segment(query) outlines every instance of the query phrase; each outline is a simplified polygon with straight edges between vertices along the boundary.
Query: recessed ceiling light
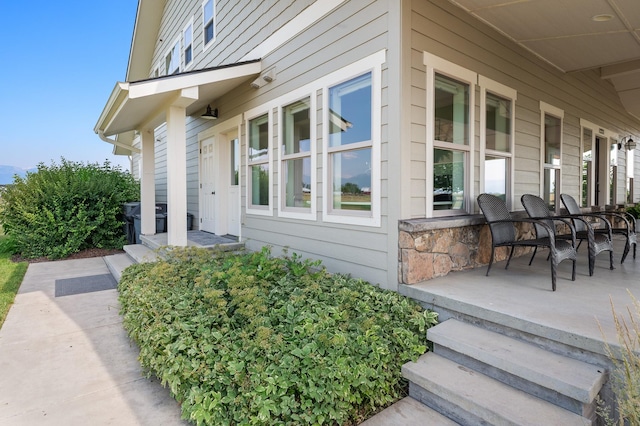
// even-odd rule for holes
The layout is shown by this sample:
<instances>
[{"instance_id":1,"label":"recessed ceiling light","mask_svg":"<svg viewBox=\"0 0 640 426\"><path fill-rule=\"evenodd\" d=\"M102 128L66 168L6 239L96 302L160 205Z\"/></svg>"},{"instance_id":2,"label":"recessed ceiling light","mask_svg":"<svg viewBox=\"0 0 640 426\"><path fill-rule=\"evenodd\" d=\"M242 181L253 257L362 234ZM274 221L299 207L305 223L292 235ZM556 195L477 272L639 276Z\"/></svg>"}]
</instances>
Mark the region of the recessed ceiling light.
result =
<instances>
[{"instance_id":1,"label":"recessed ceiling light","mask_svg":"<svg viewBox=\"0 0 640 426\"><path fill-rule=\"evenodd\" d=\"M596 22L603 22L610 21L612 18L613 20L613 15L609 14L600 14L592 17L592 20Z\"/></svg>"}]
</instances>

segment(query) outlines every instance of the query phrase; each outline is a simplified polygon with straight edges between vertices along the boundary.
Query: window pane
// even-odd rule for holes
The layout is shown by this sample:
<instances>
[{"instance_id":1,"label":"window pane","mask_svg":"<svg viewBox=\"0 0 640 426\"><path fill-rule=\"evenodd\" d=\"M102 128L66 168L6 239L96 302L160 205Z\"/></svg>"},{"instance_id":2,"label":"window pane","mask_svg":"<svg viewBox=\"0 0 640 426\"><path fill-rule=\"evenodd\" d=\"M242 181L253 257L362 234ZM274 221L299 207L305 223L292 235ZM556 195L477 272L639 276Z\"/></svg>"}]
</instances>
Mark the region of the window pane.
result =
<instances>
[{"instance_id":1,"label":"window pane","mask_svg":"<svg viewBox=\"0 0 640 426\"><path fill-rule=\"evenodd\" d=\"M268 115L267 114L249 121L249 161L252 162L268 159Z\"/></svg>"},{"instance_id":2,"label":"window pane","mask_svg":"<svg viewBox=\"0 0 640 426\"><path fill-rule=\"evenodd\" d=\"M435 80L435 110L434 133L434 139L440 141L464 145L468 145L469 125L469 85L436 73Z\"/></svg>"},{"instance_id":3,"label":"window pane","mask_svg":"<svg viewBox=\"0 0 640 426\"><path fill-rule=\"evenodd\" d=\"M285 155L293 154L310 151L310 114L309 98L287 106L283 108L283 151Z\"/></svg>"},{"instance_id":4,"label":"window pane","mask_svg":"<svg viewBox=\"0 0 640 426\"><path fill-rule=\"evenodd\" d=\"M371 72L336 86L329 89L329 147L334 147L371 140L372 124L372 105Z\"/></svg>"},{"instance_id":5,"label":"window pane","mask_svg":"<svg viewBox=\"0 0 640 426\"><path fill-rule=\"evenodd\" d=\"M434 185L433 202L434 210L465 209L465 153L457 151L438 149L434 149Z\"/></svg>"},{"instance_id":6,"label":"window pane","mask_svg":"<svg viewBox=\"0 0 640 426\"><path fill-rule=\"evenodd\" d=\"M561 130L561 120L562 119L545 114L545 164L560 166L560 152Z\"/></svg>"},{"instance_id":7,"label":"window pane","mask_svg":"<svg viewBox=\"0 0 640 426\"><path fill-rule=\"evenodd\" d=\"M507 186L507 170L508 160L505 158L486 156L485 163L485 192L496 196L500 198L504 201L506 201Z\"/></svg>"},{"instance_id":8,"label":"window pane","mask_svg":"<svg viewBox=\"0 0 640 426\"><path fill-rule=\"evenodd\" d=\"M262 164L264 165L251 166L251 204L255 206L257 205L262 206L268 206L269 202L268 198L269 194L269 169L268 164Z\"/></svg>"},{"instance_id":9,"label":"window pane","mask_svg":"<svg viewBox=\"0 0 640 426\"><path fill-rule=\"evenodd\" d=\"M331 154L331 163L333 178L333 209L352 210L371 211L371 148L361 149Z\"/></svg>"},{"instance_id":10,"label":"window pane","mask_svg":"<svg viewBox=\"0 0 640 426\"><path fill-rule=\"evenodd\" d=\"M554 169L544 168L544 191L543 195L546 203L549 206L550 210L555 211L556 207L557 197L557 174L559 173L559 169Z\"/></svg>"},{"instance_id":11,"label":"window pane","mask_svg":"<svg viewBox=\"0 0 640 426\"><path fill-rule=\"evenodd\" d=\"M486 99L486 149L495 150L505 152L510 152L511 112L512 101L502 98L487 92Z\"/></svg>"},{"instance_id":12,"label":"window pane","mask_svg":"<svg viewBox=\"0 0 640 426\"><path fill-rule=\"evenodd\" d=\"M191 62L192 58L192 49L190 44L185 50L185 64L189 64Z\"/></svg>"},{"instance_id":13,"label":"window pane","mask_svg":"<svg viewBox=\"0 0 640 426\"><path fill-rule=\"evenodd\" d=\"M205 3L203 14L204 12L204 17L203 19L205 23L206 23L213 18L213 0L210 0Z\"/></svg>"},{"instance_id":14,"label":"window pane","mask_svg":"<svg viewBox=\"0 0 640 426\"><path fill-rule=\"evenodd\" d=\"M213 21L212 21L205 26L205 44L209 43L214 37L214 28Z\"/></svg>"},{"instance_id":15,"label":"window pane","mask_svg":"<svg viewBox=\"0 0 640 426\"><path fill-rule=\"evenodd\" d=\"M310 207L311 191L311 159L308 157L298 159L285 161L284 174L284 182L286 189L286 198L285 207Z\"/></svg>"},{"instance_id":16,"label":"window pane","mask_svg":"<svg viewBox=\"0 0 640 426\"><path fill-rule=\"evenodd\" d=\"M240 156L240 150L239 141L237 138L230 141L231 165L231 177L230 181L232 186L236 186L239 185Z\"/></svg>"}]
</instances>

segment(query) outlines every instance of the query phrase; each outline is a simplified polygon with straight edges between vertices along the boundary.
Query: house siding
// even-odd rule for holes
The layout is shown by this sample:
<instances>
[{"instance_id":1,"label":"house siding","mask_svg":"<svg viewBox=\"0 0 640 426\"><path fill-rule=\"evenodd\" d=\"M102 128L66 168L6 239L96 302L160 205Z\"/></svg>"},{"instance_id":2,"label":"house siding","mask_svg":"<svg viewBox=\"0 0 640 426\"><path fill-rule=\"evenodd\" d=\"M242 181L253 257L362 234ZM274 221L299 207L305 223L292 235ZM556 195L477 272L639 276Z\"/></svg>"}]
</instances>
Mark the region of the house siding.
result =
<instances>
[{"instance_id":1,"label":"house siding","mask_svg":"<svg viewBox=\"0 0 640 426\"><path fill-rule=\"evenodd\" d=\"M633 129L637 133L638 121L626 113L612 85L599 77L597 71L589 71L564 74L513 43L482 23L476 20L445 0L412 0L411 75L412 94L411 101L411 133L412 151L411 172L411 218L417 218L426 216L426 169L425 154L427 137L425 133L426 117L426 67L423 62L422 52L426 51L517 90L515 132L514 209L522 209L518 198L525 193L540 194L541 150L540 129L540 100L564 110L561 185L562 190L578 198L580 187L580 140L581 136L580 119L586 119L613 132L620 132L624 129ZM624 194L624 154L620 152L618 160L618 201ZM476 155L479 148L479 113L476 113L475 132ZM479 187L479 175L475 169L475 196ZM478 108L479 96L475 96Z\"/></svg>"}]
</instances>

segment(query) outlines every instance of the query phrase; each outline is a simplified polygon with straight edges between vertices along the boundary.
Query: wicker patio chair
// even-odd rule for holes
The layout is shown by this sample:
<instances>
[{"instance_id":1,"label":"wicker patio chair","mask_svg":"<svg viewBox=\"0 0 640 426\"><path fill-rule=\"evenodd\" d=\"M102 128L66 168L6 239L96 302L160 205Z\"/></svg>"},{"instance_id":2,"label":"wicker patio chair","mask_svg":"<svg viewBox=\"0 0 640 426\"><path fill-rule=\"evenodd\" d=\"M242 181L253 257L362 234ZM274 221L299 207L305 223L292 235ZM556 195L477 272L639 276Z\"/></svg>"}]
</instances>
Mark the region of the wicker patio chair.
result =
<instances>
[{"instance_id":1,"label":"wicker patio chair","mask_svg":"<svg viewBox=\"0 0 640 426\"><path fill-rule=\"evenodd\" d=\"M575 232L572 239L556 240L554 231L546 222L528 218L512 218L504 200L490 194L480 194L477 198L478 204L489 226L492 239L491 255L486 273L487 277L494 261L496 247L511 247L505 269L507 269L513 255L515 247L534 247L534 253L529 262L530 266L538 247L548 247L550 252L551 266L552 290L556 291L556 274L557 266L562 260L569 259L573 261L572 280L575 281L576 265L576 245ZM532 223L535 227L546 230L545 236L532 239L516 239L516 229L514 225L519 222Z\"/></svg>"},{"instance_id":2,"label":"wicker patio chair","mask_svg":"<svg viewBox=\"0 0 640 426\"><path fill-rule=\"evenodd\" d=\"M633 258L636 258L637 235L636 234L636 221L633 216L626 212L604 212L600 213L596 212L587 213L583 213L574 198L567 194L561 194L560 197L563 204L570 215L580 215L600 217L606 218L611 217L619 220L616 222L624 226L611 226L611 230L612 234L616 234L623 235L626 240L620 264L624 262L629 252L632 244L633 246ZM593 232L600 233L606 233L606 228L595 228Z\"/></svg>"},{"instance_id":3,"label":"wicker patio chair","mask_svg":"<svg viewBox=\"0 0 640 426\"><path fill-rule=\"evenodd\" d=\"M611 228L610 223L605 218L600 218L604 225L608 233L595 233L592 224L585 219L582 215L555 215L551 212L543 199L533 194L524 194L521 198L522 204L530 217L547 222L550 226L554 226L552 220L570 220L575 230L575 237L581 242L586 239L588 243L588 253L589 275L593 276L596 255L604 251L609 251L609 255L610 269L614 269L613 264L613 248ZM547 230L536 226L536 231L539 237L546 234ZM556 240L561 239L569 238L568 234L560 234L556 233Z\"/></svg>"}]
</instances>

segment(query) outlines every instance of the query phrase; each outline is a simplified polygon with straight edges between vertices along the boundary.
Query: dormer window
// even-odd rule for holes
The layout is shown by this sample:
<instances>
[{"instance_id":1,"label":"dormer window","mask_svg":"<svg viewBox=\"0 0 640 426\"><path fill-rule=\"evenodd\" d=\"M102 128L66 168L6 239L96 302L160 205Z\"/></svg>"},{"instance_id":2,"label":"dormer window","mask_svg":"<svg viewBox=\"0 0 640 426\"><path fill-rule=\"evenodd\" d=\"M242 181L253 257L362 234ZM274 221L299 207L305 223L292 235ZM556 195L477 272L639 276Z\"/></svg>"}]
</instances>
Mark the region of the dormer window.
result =
<instances>
[{"instance_id":1,"label":"dormer window","mask_svg":"<svg viewBox=\"0 0 640 426\"><path fill-rule=\"evenodd\" d=\"M203 22L204 44L206 46L215 39L215 0L206 0L203 5Z\"/></svg>"},{"instance_id":2,"label":"dormer window","mask_svg":"<svg viewBox=\"0 0 640 426\"><path fill-rule=\"evenodd\" d=\"M179 72L180 64L180 40L178 39L175 43L173 47L167 54L165 58L165 67L166 75L170 75Z\"/></svg>"},{"instance_id":3,"label":"dormer window","mask_svg":"<svg viewBox=\"0 0 640 426\"><path fill-rule=\"evenodd\" d=\"M184 46L183 50L184 56L184 68L186 68L192 63L193 57L193 26L191 21L185 29L183 34Z\"/></svg>"}]
</instances>

